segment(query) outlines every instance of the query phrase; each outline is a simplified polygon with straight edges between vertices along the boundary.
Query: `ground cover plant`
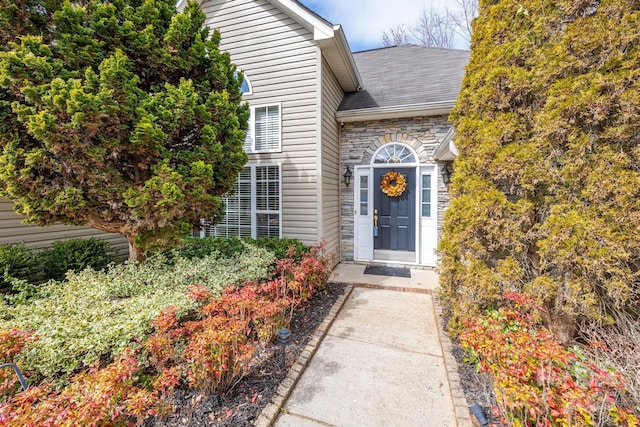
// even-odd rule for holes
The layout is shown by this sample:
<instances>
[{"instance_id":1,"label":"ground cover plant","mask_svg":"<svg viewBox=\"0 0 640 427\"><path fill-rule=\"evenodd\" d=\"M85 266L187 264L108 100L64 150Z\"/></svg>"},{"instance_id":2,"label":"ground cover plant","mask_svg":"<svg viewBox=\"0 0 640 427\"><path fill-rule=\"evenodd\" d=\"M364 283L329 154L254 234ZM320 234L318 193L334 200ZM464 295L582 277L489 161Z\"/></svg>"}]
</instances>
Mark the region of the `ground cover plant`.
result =
<instances>
[{"instance_id":1,"label":"ground cover plant","mask_svg":"<svg viewBox=\"0 0 640 427\"><path fill-rule=\"evenodd\" d=\"M172 264L167 264L162 256L151 258L142 264L132 263L117 265L106 271L85 270L69 274L64 282L53 281L42 285L36 285L8 298L16 303L7 307L0 320L0 331L12 327L24 331L37 331L37 338L29 342L25 351L15 360L38 379L53 380L66 377L107 355L116 354L125 349L136 338L142 339L151 332L151 321L166 307L171 305L182 315L194 308L193 302L188 299L186 293L191 285L199 283L217 294L227 285L269 276L269 266L275 261L273 255L257 247L247 246L245 252L234 258L219 258L216 254L190 260L182 258L175 258Z\"/></svg>"},{"instance_id":2,"label":"ground cover plant","mask_svg":"<svg viewBox=\"0 0 640 427\"><path fill-rule=\"evenodd\" d=\"M0 406L0 425L62 425L92 423L103 425L122 425L143 420L152 415L161 416L171 411L170 398L176 386L184 384L209 392L224 391L241 377L255 347L261 342L269 341L279 328L288 324L293 309L306 300L327 281L329 262L317 246L296 263L293 258L276 261L276 270L265 279L241 277L225 286L216 287L194 279L193 275L180 268L183 258L174 258L172 266L178 274L166 276L174 279L173 285L190 282L172 302L165 292L158 300L157 308L164 304L153 316L140 318L141 329L148 332L135 334L126 341L128 326L112 325L119 333L118 340L112 341L112 350L70 371L68 363L49 365L50 359L36 365L44 381L24 392L15 394L15 386L5 380L5 387ZM39 341L53 339L39 337L40 330L29 332L28 323L23 323L24 328L0 329L4 331L0 338L1 361L21 361ZM100 296L114 301L131 298L136 286L123 286L127 280L120 280L119 284ZM253 246L226 267L246 273L250 266L237 260L247 253L255 268L257 253L269 253ZM153 278L154 270L150 267L137 283L144 287L146 281ZM46 288L32 300L48 298L55 294L53 290ZM71 335L65 345L72 350L81 342ZM117 269L116 279L126 277L128 265ZM211 255L193 260L212 266ZM273 255L263 257L264 265L273 266ZM164 281L155 276L155 284L162 285ZM70 283L82 275L73 275L68 279ZM136 309L143 310L142 305L135 305ZM148 290L155 285L146 284ZM155 269L156 276L163 275Z\"/></svg>"},{"instance_id":3,"label":"ground cover plant","mask_svg":"<svg viewBox=\"0 0 640 427\"><path fill-rule=\"evenodd\" d=\"M550 331L540 325L541 314L545 310L531 297L509 292L505 297L505 304L499 309L488 310L485 314L468 320L459 338L461 345L469 353L469 360L477 365L479 370L489 374L495 394L495 404L491 410L502 426L552 427L569 426L640 426L640 422L634 413L633 400L630 396L623 376L607 363L598 363L581 347L565 348ZM603 344L591 344L585 347L591 351L601 351Z\"/></svg>"}]
</instances>

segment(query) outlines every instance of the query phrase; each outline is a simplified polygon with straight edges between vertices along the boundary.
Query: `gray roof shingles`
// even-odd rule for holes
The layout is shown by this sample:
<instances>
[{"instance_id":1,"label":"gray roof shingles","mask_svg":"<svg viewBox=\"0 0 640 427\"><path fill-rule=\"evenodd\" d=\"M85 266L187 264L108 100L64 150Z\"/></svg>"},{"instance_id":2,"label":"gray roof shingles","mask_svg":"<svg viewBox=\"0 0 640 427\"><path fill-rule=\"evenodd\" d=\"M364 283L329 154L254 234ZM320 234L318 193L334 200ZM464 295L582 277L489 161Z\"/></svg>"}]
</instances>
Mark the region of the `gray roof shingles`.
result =
<instances>
[{"instance_id":1,"label":"gray roof shingles","mask_svg":"<svg viewBox=\"0 0 640 427\"><path fill-rule=\"evenodd\" d=\"M411 45L384 48L352 53L365 86L358 92L346 94L337 110L341 111L392 107L448 101L454 101L457 97L460 89L465 67L469 59L469 51L427 47Z\"/></svg>"}]
</instances>

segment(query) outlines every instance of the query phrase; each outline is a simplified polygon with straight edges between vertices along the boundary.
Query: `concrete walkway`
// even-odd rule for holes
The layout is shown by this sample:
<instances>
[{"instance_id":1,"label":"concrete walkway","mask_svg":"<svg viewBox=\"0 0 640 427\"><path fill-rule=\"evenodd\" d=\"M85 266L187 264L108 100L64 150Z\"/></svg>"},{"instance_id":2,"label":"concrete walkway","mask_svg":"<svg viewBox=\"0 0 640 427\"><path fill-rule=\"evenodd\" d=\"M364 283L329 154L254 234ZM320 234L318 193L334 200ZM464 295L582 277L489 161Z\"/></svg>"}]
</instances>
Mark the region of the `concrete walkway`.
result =
<instances>
[{"instance_id":1,"label":"concrete walkway","mask_svg":"<svg viewBox=\"0 0 640 427\"><path fill-rule=\"evenodd\" d=\"M411 279L363 274L365 265L340 264L333 273L330 281L352 283L355 287L287 399L275 423L276 427L356 426L361 427L407 427L418 426L459 427L471 425L464 396L460 397L461 389L454 378L453 394L450 380L452 357L443 350L432 292L437 286L437 275L433 271L412 269Z\"/></svg>"}]
</instances>

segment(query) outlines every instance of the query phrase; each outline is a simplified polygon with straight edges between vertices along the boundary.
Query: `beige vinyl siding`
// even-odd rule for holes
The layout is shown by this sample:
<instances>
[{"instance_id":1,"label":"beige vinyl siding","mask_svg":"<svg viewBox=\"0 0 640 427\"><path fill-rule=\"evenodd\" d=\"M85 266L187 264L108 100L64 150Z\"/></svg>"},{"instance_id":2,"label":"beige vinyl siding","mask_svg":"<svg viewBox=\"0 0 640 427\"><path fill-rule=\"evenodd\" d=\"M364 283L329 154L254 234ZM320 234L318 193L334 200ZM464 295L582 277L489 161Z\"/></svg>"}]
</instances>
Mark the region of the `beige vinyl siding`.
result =
<instances>
[{"instance_id":1,"label":"beige vinyl siding","mask_svg":"<svg viewBox=\"0 0 640 427\"><path fill-rule=\"evenodd\" d=\"M0 198L0 243L4 244L9 243L25 243L26 246L32 248L42 248L50 246L54 241L72 238L83 238L94 237L101 238L110 242L124 258L128 253L128 245L126 239L119 234L107 233L88 227L77 227L61 225L55 225L47 227L39 227L30 225L22 224L22 218L13 211L13 202L4 198Z\"/></svg>"},{"instance_id":2,"label":"beige vinyl siding","mask_svg":"<svg viewBox=\"0 0 640 427\"><path fill-rule=\"evenodd\" d=\"M331 252L338 253L340 240L340 206L339 195L341 172L339 158L339 125L335 118L335 113L342 99L344 94L336 78L327 63L323 59L322 64L322 167L322 223L323 238L327 241L327 247Z\"/></svg>"},{"instance_id":3,"label":"beige vinyl siding","mask_svg":"<svg viewBox=\"0 0 640 427\"><path fill-rule=\"evenodd\" d=\"M282 167L282 236L298 238L310 244L318 241L317 214L318 210L317 185L317 120L316 105L319 69L317 59L319 50L313 39L313 34L274 6L266 0L205 0L202 4L202 9L207 16L206 25L221 32L221 49L230 53L232 60L250 80L253 94L245 96L245 100L256 107L277 103L281 104L282 126L282 153L249 154L249 163L280 163Z\"/></svg>"}]
</instances>

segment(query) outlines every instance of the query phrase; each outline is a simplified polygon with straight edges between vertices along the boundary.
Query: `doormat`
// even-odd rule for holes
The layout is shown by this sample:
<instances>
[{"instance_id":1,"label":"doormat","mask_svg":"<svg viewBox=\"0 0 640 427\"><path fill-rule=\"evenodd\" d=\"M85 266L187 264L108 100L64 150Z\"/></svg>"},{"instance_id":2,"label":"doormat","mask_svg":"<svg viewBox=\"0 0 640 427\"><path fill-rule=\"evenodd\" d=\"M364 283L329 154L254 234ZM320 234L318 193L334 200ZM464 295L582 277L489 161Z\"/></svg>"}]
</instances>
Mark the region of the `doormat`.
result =
<instances>
[{"instance_id":1,"label":"doormat","mask_svg":"<svg viewBox=\"0 0 640 427\"><path fill-rule=\"evenodd\" d=\"M379 266L373 266L369 265L364 269L364 274L385 276L396 277L410 278L411 274L410 269L406 268L393 267Z\"/></svg>"}]
</instances>

